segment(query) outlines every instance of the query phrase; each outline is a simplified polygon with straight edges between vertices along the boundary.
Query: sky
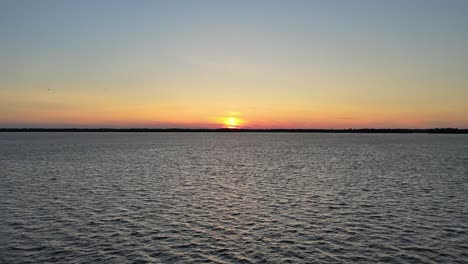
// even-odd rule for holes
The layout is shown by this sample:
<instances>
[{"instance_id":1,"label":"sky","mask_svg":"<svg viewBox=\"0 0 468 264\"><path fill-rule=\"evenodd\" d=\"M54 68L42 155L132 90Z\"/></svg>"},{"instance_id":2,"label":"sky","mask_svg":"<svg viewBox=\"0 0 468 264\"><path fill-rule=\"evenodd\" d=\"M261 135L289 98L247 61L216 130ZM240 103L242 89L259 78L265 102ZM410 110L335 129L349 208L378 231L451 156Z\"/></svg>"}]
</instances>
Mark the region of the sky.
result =
<instances>
[{"instance_id":1,"label":"sky","mask_svg":"<svg viewBox=\"0 0 468 264\"><path fill-rule=\"evenodd\" d=\"M267 1L245 0L231 1L217 0L155 1L55 0L0 0L0 127L156 127L206 128L227 127L258 128L393 128L468 127L468 1L460 0L381 0Z\"/></svg>"}]
</instances>

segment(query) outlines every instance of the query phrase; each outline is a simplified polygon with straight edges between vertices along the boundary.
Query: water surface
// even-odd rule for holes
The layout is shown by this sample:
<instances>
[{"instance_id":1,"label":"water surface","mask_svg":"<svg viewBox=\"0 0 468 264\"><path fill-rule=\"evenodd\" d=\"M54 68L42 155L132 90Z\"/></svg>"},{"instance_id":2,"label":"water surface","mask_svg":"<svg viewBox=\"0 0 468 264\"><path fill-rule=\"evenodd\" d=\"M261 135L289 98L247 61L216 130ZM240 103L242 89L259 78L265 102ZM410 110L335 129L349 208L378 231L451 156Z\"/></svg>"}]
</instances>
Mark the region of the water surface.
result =
<instances>
[{"instance_id":1,"label":"water surface","mask_svg":"<svg viewBox=\"0 0 468 264\"><path fill-rule=\"evenodd\" d=\"M413 263L468 263L468 135L323 134L208 133L0 133L0 263L46 262L79 263L95 262L112 263L134 262L193 263L203 262L226 263L307 263L384 262Z\"/></svg>"}]
</instances>

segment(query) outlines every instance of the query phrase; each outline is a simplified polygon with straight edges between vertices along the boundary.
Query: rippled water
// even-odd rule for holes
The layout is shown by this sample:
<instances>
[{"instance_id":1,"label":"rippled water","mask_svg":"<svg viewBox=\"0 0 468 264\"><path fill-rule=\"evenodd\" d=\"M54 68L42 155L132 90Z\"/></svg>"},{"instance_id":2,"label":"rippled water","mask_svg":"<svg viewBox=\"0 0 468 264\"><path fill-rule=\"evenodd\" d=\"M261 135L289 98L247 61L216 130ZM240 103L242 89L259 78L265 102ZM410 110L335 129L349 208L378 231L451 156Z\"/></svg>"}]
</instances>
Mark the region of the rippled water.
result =
<instances>
[{"instance_id":1,"label":"rippled water","mask_svg":"<svg viewBox=\"0 0 468 264\"><path fill-rule=\"evenodd\" d=\"M58 261L63 263L106 262L112 263L135 262L191 263L195 262L240 263L244 262L291 263L393 262L408 263L468 263L468 135L265 134L259 133L156 133L140 134L108 133L1 133L0 141L0 263L47 262Z\"/></svg>"}]
</instances>

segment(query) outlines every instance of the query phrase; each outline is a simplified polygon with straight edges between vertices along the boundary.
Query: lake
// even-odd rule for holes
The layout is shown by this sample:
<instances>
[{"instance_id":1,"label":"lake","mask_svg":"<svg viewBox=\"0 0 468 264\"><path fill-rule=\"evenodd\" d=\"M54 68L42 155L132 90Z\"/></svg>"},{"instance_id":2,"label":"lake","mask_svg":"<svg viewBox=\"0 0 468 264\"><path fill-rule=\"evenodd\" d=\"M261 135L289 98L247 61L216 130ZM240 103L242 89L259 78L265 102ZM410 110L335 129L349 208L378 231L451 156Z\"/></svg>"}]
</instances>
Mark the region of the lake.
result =
<instances>
[{"instance_id":1,"label":"lake","mask_svg":"<svg viewBox=\"0 0 468 264\"><path fill-rule=\"evenodd\" d=\"M225 133L0 133L0 263L38 263L45 262L78 263L98 262L107 263L202 263L334 263L353 262L366 263L387 262L410 263L468 263L468 135L388 134Z\"/></svg>"}]
</instances>

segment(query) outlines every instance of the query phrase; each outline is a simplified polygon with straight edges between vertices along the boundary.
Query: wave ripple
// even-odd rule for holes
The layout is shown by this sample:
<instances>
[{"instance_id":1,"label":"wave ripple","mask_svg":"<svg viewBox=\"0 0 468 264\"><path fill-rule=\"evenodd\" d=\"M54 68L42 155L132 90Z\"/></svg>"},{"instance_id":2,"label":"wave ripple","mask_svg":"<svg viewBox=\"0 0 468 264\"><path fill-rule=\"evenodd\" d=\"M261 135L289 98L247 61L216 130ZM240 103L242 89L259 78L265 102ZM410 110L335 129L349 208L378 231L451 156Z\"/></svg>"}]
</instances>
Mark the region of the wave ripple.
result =
<instances>
[{"instance_id":1,"label":"wave ripple","mask_svg":"<svg viewBox=\"0 0 468 264\"><path fill-rule=\"evenodd\" d=\"M322 134L185 134L39 133L2 133L0 140L0 263L70 262L135 263L300 263L387 262L410 263L468 263L468 137L463 135L344 135Z\"/></svg>"}]
</instances>

